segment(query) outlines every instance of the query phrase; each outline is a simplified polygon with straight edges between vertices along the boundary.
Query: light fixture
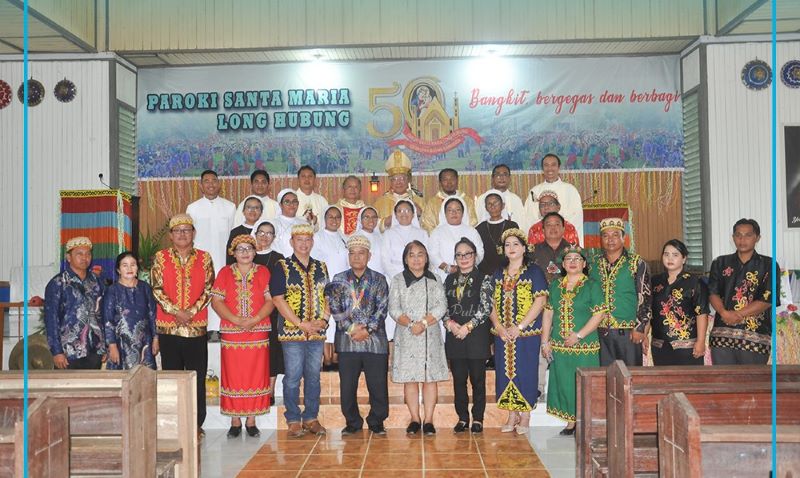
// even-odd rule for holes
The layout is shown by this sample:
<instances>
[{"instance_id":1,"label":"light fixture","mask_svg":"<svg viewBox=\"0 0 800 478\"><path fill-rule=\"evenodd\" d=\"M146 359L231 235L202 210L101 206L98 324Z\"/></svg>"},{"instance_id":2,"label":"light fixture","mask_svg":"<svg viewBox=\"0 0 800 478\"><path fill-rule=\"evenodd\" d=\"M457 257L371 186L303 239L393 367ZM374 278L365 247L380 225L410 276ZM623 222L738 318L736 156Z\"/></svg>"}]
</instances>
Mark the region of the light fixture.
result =
<instances>
[{"instance_id":1,"label":"light fixture","mask_svg":"<svg viewBox=\"0 0 800 478\"><path fill-rule=\"evenodd\" d=\"M369 182L370 182L370 191L373 193L377 193L379 189L379 180L375 172L373 172Z\"/></svg>"}]
</instances>

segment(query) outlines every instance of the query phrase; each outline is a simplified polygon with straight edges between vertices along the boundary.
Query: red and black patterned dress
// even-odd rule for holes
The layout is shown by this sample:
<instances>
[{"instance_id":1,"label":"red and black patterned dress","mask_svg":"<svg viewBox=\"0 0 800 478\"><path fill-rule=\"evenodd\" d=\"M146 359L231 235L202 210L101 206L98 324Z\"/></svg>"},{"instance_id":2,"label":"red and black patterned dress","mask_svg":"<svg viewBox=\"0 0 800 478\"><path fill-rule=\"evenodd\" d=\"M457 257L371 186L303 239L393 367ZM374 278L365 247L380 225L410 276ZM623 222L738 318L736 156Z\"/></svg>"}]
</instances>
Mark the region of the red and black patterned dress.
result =
<instances>
[{"instance_id":1,"label":"red and black patterned dress","mask_svg":"<svg viewBox=\"0 0 800 478\"><path fill-rule=\"evenodd\" d=\"M271 325L269 315L250 330L246 331L223 318L220 326L221 348L221 368L220 411L222 415L245 417L261 415L267 413L270 405L269 336ZM270 271L265 267L255 264L243 276L236 264L224 267L218 274L211 294L224 299L225 304L233 314L243 317L252 317L263 307L269 290Z\"/></svg>"}]
</instances>

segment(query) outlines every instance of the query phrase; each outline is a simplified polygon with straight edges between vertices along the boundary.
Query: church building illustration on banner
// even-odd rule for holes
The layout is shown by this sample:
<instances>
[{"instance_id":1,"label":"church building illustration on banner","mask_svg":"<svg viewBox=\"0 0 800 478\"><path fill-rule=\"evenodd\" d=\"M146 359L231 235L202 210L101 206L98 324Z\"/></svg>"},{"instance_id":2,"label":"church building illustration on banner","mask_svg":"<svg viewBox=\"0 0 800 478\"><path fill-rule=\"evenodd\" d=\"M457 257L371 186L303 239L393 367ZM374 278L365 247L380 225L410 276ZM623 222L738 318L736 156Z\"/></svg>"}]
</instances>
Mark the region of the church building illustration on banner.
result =
<instances>
[{"instance_id":1,"label":"church building illustration on banner","mask_svg":"<svg viewBox=\"0 0 800 478\"><path fill-rule=\"evenodd\" d=\"M412 150L422 153L431 155L442 154L455 148L469 137L479 144L483 140L473 128L460 128L459 121L459 105L457 93L453 93L453 116L448 115L446 107L446 98L437 78L430 76L416 78L408 83L403 92L403 109L405 124L402 133L405 139L396 139L389 142L392 147L405 146Z\"/></svg>"}]
</instances>

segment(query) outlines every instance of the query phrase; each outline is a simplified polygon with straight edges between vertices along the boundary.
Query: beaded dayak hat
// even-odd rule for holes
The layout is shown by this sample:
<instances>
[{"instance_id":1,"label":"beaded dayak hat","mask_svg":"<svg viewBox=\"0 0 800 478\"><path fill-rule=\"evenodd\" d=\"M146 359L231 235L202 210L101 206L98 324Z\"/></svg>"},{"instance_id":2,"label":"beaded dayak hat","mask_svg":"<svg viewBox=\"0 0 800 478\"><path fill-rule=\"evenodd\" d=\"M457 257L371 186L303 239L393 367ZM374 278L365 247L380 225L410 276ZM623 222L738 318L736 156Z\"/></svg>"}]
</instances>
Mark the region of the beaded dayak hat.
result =
<instances>
[{"instance_id":1,"label":"beaded dayak hat","mask_svg":"<svg viewBox=\"0 0 800 478\"><path fill-rule=\"evenodd\" d=\"M611 229L616 229L620 230L624 232L624 221L620 218L613 217L611 218L606 218L600 221L600 231L601 233L606 230Z\"/></svg>"},{"instance_id":2,"label":"beaded dayak hat","mask_svg":"<svg viewBox=\"0 0 800 478\"><path fill-rule=\"evenodd\" d=\"M527 245L527 237L523 231L517 228L513 228L505 230L501 236L501 244L504 244L506 239L511 236L514 236L520 239L521 243L525 246Z\"/></svg>"},{"instance_id":3,"label":"beaded dayak hat","mask_svg":"<svg viewBox=\"0 0 800 478\"><path fill-rule=\"evenodd\" d=\"M369 239L364 236L360 234L356 234L351 237L347 242L347 249L350 250L354 248L358 248L360 247L365 249L370 250L371 246Z\"/></svg>"},{"instance_id":4,"label":"beaded dayak hat","mask_svg":"<svg viewBox=\"0 0 800 478\"><path fill-rule=\"evenodd\" d=\"M238 246L244 243L252 245L254 250L258 247L257 246L255 238L249 234L241 234L234 237L228 250L228 254L232 256L234 255L234 252Z\"/></svg>"},{"instance_id":5,"label":"beaded dayak hat","mask_svg":"<svg viewBox=\"0 0 800 478\"><path fill-rule=\"evenodd\" d=\"M314 236L314 227L308 224L297 224L291 227L291 236L293 237L299 235L305 235Z\"/></svg>"},{"instance_id":6,"label":"beaded dayak hat","mask_svg":"<svg viewBox=\"0 0 800 478\"><path fill-rule=\"evenodd\" d=\"M193 227L193 220L191 216L182 212L171 217L169 223L169 228L170 230L180 225L189 225Z\"/></svg>"},{"instance_id":7,"label":"beaded dayak hat","mask_svg":"<svg viewBox=\"0 0 800 478\"><path fill-rule=\"evenodd\" d=\"M65 246L65 250L68 254L72 249L79 247L89 247L90 249L94 246L91 241L88 237L83 236L80 236L69 239Z\"/></svg>"},{"instance_id":8,"label":"beaded dayak hat","mask_svg":"<svg viewBox=\"0 0 800 478\"><path fill-rule=\"evenodd\" d=\"M565 257L569 254L574 253L579 254L586 262L587 258L584 249L577 245L573 245L568 247L563 248L559 255L558 260L559 262L563 262Z\"/></svg>"}]
</instances>

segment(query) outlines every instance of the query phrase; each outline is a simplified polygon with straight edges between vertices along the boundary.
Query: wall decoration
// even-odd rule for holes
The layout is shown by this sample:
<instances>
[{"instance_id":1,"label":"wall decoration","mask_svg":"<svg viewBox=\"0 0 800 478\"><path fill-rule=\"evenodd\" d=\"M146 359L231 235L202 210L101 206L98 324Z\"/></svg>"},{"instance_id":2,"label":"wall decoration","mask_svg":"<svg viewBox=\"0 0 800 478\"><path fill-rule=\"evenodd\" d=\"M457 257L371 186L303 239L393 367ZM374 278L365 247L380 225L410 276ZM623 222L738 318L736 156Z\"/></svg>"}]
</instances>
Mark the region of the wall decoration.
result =
<instances>
[{"instance_id":1,"label":"wall decoration","mask_svg":"<svg viewBox=\"0 0 800 478\"><path fill-rule=\"evenodd\" d=\"M754 90L761 90L766 88L771 84L772 78L772 72L770 67L765 61L756 59L747 63L742 70L741 76L743 82L747 88Z\"/></svg>"},{"instance_id":2,"label":"wall decoration","mask_svg":"<svg viewBox=\"0 0 800 478\"><path fill-rule=\"evenodd\" d=\"M785 85L791 88L800 88L800 60L790 60L784 64L781 70L781 79Z\"/></svg>"},{"instance_id":3,"label":"wall decoration","mask_svg":"<svg viewBox=\"0 0 800 478\"><path fill-rule=\"evenodd\" d=\"M66 103L71 102L75 97L77 93L77 88L73 82L65 78L63 80L59 81L56 85L54 89L54 95L59 102Z\"/></svg>"},{"instance_id":4,"label":"wall decoration","mask_svg":"<svg viewBox=\"0 0 800 478\"><path fill-rule=\"evenodd\" d=\"M45 89L41 82L31 78L28 82L28 106L38 106L42 101L45 94ZM24 103L24 83L19 86L17 94L18 98L21 103Z\"/></svg>"},{"instance_id":5,"label":"wall decoration","mask_svg":"<svg viewBox=\"0 0 800 478\"><path fill-rule=\"evenodd\" d=\"M3 109L11 103L13 95L12 90L10 86L6 81L0 80L0 109Z\"/></svg>"}]
</instances>

